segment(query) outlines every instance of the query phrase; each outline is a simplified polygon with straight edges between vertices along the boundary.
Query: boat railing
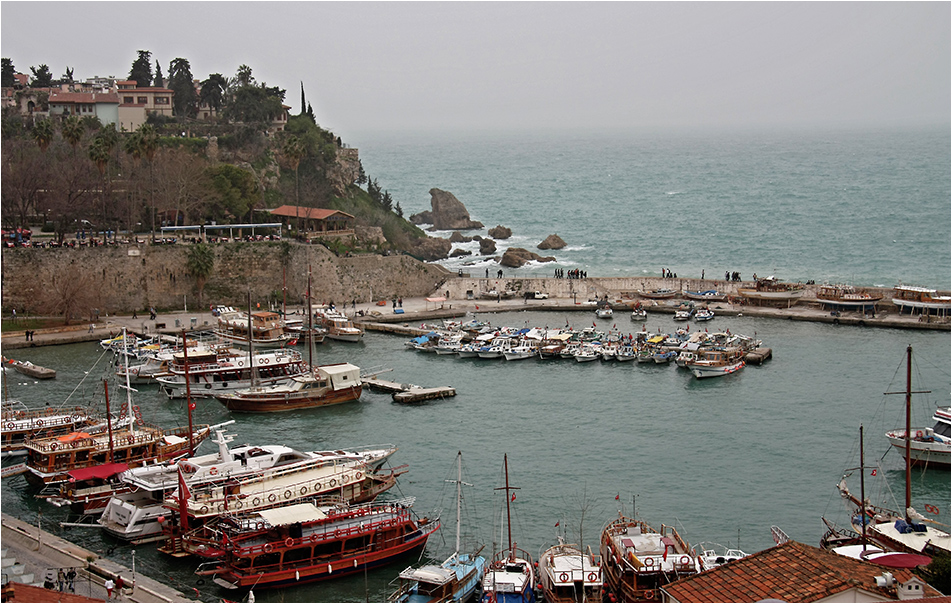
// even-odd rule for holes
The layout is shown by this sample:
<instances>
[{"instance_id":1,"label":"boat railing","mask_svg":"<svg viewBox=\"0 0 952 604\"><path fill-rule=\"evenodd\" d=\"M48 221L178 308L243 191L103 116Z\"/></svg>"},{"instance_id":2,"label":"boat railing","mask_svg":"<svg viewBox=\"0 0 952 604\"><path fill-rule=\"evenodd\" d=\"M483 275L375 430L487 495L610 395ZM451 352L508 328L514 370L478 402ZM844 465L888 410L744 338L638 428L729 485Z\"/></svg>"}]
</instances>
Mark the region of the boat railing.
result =
<instances>
[{"instance_id":1,"label":"boat railing","mask_svg":"<svg viewBox=\"0 0 952 604\"><path fill-rule=\"evenodd\" d=\"M65 408L59 409L55 408L33 409L4 410L2 420L5 429L14 429L14 426L9 426L10 422L19 420L38 419L44 422L37 425L40 428L46 425L44 420L48 417L52 416L56 417L63 416L66 420L79 421L89 416L88 410L80 406L76 406L71 408Z\"/></svg>"}]
</instances>

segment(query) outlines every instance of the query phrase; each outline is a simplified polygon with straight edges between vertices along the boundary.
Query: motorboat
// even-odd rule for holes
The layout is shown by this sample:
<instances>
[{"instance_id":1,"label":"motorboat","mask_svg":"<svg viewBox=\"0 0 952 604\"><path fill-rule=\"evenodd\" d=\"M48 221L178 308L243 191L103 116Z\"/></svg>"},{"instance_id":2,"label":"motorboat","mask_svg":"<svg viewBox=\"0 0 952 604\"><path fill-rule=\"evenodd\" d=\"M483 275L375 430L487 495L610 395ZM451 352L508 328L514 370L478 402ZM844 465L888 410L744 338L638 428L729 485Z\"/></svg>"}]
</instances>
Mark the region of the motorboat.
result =
<instances>
[{"instance_id":1,"label":"motorboat","mask_svg":"<svg viewBox=\"0 0 952 604\"><path fill-rule=\"evenodd\" d=\"M281 412L339 404L359 400L363 387L358 367L347 362L327 365L312 366L306 374L294 376L282 383L252 387L215 395L216 399L232 411L255 413Z\"/></svg>"},{"instance_id":2,"label":"motorboat","mask_svg":"<svg viewBox=\"0 0 952 604\"><path fill-rule=\"evenodd\" d=\"M908 442L912 466L928 466L944 468L950 467L950 450L952 450L952 407L941 407L936 409L932 419L936 422L932 428L914 428L910 430ZM886 432L886 437L890 443L905 459L906 455L907 434L905 429L898 429Z\"/></svg>"},{"instance_id":3,"label":"motorboat","mask_svg":"<svg viewBox=\"0 0 952 604\"><path fill-rule=\"evenodd\" d=\"M560 538L559 543L547 549L540 555L538 569L541 594L545 602L569 603L574 602L602 602L602 591L603 587L602 570L599 559L589 547L585 553L575 544L567 544Z\"/></svg>"},{"instance_id":4,"label":"motorboat","mask_svg":"<svg viewBox=\"0 0 952 604\"><path fill-rule=\"evenodd\" d=\"M713 310L707 307L700 307L695 310L694 321L699 322L704 321L708 321L714 318L715 314Z\"/></svg>"},{"instance_id":5,"label":"motorboat","mask_svg":"<svg viewBox=\"0 0 952 604\"><path fill-rule=\"evenodd\" d=\"M170 398L184 398L188 395L194 398L210 398L227 393L249 388L254 385L267 386L285 383L293 377L307 374L309 369L300 352L290 349L273 349L259 353L254 351L244 352L232 349L228 352L208 348L174 353L169 367L171 375L157 378L160 390Z\"/></svg>"},{"instance_id":6,"label":"motorboat","mask_svg":"<svg viewBox=\"0 0 952 604\"><path fill-rule=\"evenodd\" d=\"M684 292L684 296L688 299L705 302L721 302L727 300L727 294L716 290L694 291L688 290Z\"/></svg>"},{"instance_id":7,"label":"motorboat","mask_svg":"<svg viewBox=\"0 0 952 604\"><path fill-rule=\"evenodd\" d=\"M729 375L738 371L746 365L743 352L740 348L730 349L698 349L696 359L686 361L684 366L691 371L694 376L699 379Z\"/></svg>"},{"instance_id":8,"label":"motorboat","mask_svg":"<svg viewBox=\"0 0 952 604\"><path fill-rule=\"evenodd\" d=\"M696 557L702 570L707 570L747 557L748 554L737 548L726 547L722 545L713 543L700 543L695 545L694 549L696 553Z\"/></svg>"}]
</instances>

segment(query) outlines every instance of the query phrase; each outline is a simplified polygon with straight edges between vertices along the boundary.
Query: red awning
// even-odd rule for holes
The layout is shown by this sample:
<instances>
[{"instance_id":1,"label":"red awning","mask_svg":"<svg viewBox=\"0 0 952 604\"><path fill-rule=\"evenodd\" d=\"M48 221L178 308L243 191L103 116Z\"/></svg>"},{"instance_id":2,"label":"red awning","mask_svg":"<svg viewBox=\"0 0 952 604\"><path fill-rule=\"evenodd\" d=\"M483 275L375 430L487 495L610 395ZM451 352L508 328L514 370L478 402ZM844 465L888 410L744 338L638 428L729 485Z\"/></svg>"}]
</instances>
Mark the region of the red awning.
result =
<instances>
[{"instance_id":1,"label":"red awning","mask_svg":"<svg viewBox=\"0 0 952 604\"><path fill-rule=\"evenodd\" d=\"M888 552L883 554L869 557L866 560L872 563L893 568L911 569L920 566L928 565L932 559L928 556L899 552Z\"/></svg>"},{"instance_id":2,"label":"red awning","mask_svg":"<svg viewBox=\"0 0 952 604\"><path fill-rule=\"evenodd\" d=\"M78 481L87 480L93 478L107 478L114 475L129 469L127 464L120 463L105 464L68 471L68 475L72 478Z\"/></svg>"},{"instance_id":3,"label":"red awning","mask_svg":"<svg viewBox=\"0 0 952 604\"><path fill-rule=\"evenodd\" d=\"M89 438L90 434L83 432L71 432L71 433L61 436L57 438L58 441L66 443L74 441L80 439L85 438Z\"/></svg>"}]
</instances>

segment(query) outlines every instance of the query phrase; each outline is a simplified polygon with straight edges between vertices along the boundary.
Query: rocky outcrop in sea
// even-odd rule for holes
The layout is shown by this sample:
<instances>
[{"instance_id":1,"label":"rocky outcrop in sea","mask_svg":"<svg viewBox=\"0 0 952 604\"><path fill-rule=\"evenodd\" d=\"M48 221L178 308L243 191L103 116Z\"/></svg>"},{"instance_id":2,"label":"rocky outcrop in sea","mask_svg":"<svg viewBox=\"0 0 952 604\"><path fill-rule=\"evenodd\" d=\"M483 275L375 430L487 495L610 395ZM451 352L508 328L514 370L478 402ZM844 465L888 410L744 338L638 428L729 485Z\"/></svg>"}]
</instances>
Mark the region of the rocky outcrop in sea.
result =
<instances>
[{"instance_id":1,"label":"rocky outcrop in sea","mask_svg":"<svg viewBox=\"0 0 952 604\"><path fill-rule=\"evenodd\" d=\"M543 257L535 253L522 248L507 248L499 263L503 266L514 268L518 268L530 261L545 262L552 262L556 261L556 257Z\"/></svg>"},{"instance_id":2,"label":"rocky outcrop in sea","mask_svg":"<svg viewBox=\"0 0 952 604\"><path fill-rule=\"evenodd\" d=\"M551 234L547 238L537 245L537 248L542 250L553 249L561 249L567 246L565 241L560 238L557 234Z\"/></svg>"},{"instance_id":3,"label":"rocky outcrop in sea","mask_svg":"<svg viewBox=\"0 0 952 604\"><path fill-rule=\"evenodd\" d=\"M409 219L413 224L432 224L436 230L464 230L481 229L485 226L480 222L471 220L466 208L452 193L435 188L430 190L431 198L431 210L412 215Z\"/></svg>"},{"instance_id":4,"label":"rocky outcrop in sea","mask_svg":"<svg viewBox=\"0 0 952 604\"><path fill-rule=\"evenodd\" d=\"M512 230L508 228L501 225L497 225L497 226L488 230L488 235L494 239L499 240L504 240L510 238L512 235Z\"/></svg>"}]
</instances>

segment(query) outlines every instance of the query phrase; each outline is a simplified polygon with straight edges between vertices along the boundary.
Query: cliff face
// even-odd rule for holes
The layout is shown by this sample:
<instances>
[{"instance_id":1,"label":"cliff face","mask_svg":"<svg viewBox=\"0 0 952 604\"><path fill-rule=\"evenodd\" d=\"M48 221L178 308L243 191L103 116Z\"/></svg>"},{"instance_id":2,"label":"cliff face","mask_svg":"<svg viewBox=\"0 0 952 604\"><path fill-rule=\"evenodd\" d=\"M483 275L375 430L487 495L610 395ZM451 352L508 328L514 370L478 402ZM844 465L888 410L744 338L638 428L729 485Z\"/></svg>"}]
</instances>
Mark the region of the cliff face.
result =
<instances>
[{"instance_id":1,"label":"cliff face","mask_svg":"<svg viewBox=\"0 0 952 604\"><path fill-rule=\"evenodd\" d=\"M196 308L200 302L196 279L186 271L188 245L60 249L15 248L2 250L2 306L36 314L58 315L67 312L76 318L89 317L96 308L102 313L141 311L151 306L162 309ZM322 246L283 242L228 243L213 247L215 254L214 270L204 287L201 303L206 308L213 304L245 306L249 289L254 303L281 303L285 286L288 304L303 304L310 266L314 301L366 301L431 294L450 273L441 266L423 263L404 255L338 257Z\"/></svg>"}]
</instances>

